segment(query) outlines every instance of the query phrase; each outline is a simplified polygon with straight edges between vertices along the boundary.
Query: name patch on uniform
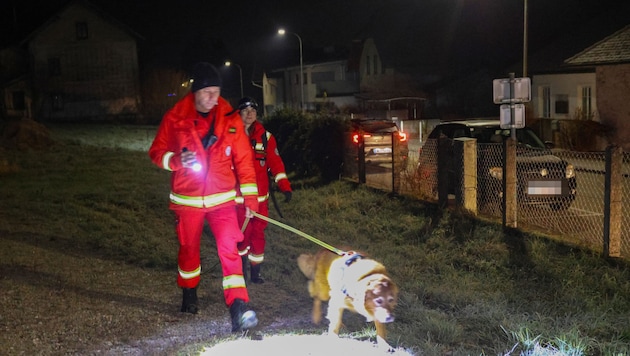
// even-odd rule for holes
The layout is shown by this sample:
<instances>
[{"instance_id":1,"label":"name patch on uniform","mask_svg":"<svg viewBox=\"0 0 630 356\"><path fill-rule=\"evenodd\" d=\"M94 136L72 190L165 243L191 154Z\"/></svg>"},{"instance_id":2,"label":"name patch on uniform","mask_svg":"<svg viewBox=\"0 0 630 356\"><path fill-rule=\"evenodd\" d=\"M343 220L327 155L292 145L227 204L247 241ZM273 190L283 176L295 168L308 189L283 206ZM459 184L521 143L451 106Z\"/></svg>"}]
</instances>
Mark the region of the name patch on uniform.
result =
<instances>
[{"instance_id":1,"label":"name patch on uniform","mask_svg":"<svg viewBox=\"0 0 630 356\"><path fill-rule=\"evenodd\" d=\"M235 127L230 127L228 130L228 132L232 134L236 133L236 131L237 131Z\"/></svg>"}]
</instances>

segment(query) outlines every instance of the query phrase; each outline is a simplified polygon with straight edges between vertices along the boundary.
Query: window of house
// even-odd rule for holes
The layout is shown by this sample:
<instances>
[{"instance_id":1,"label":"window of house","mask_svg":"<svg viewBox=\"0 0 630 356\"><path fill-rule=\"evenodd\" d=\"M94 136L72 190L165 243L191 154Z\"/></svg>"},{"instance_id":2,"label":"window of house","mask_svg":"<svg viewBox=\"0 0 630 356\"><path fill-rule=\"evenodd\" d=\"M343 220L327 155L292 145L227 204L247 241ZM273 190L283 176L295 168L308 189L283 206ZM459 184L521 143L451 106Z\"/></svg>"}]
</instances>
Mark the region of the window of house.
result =
<instances>
[{"instance_id":1,"label":"window of house","mask_svg":"<svg viewBox=\"0 0 630 356\"><path fill-rule=\"evenodd\" d=\"M57 76L61 75L61 68L60 59L57 57L53 57L48 59L48 70L49 76Z\"/></svg>"},{"instance_id":2,"label":"window of house","mask_svg":"<svg viewBox=\"0 0 630 356\"><path fill-rule=\"evenodd\" d=\"M555 107L555 113L558 114L568 114L569 112L569 104L568 95L564 94L558 94L557 96L556 94Z\"/></svg>"},{"instance_id":3,"label":"window of house","mask_svg":"<svg viewBox=\"0 0 630 356\"><path fill-rule=\"evenodd\" d=\"M541 117L546 118L551 118L551 88L548 86L543 86L545 87L541 87L540 91L541 95Z\"/></svg>"},{"instance_id":4,"label":"window of house","mask_svg":"<svg viewBox=\"0 0 630 356\"><path fill-rule=\"evenodd\" d=\"M306 72L304 73L303 74L303 84L306 84L304 85L308 84L308 73Z\"/></svg>"},{"instance_id":5,"label":"window of house","mask_svg":"<svg viewBox=\"0 0 630 356\"><path fill-rule=\"evenodd\" d=\"M581 107L583 114L589 116L592 112L592 90L590 86L583 86L585 87L581 87L580 93L581 101Z\"/></svg>"},{"instance_id":6,"label":"window of house","mask_svg":"<svg viewBox=\"0 0 630 356\"><path fill-rule=\"evenodd\" d=\"M77 22L75 23L76 31L76 38L79 40L84 40L88 38L88 29L87 22Z\"/></svg>"},{"instance_id":7,"label":"window of house","mask_svg":"<svg viewBox=\"0 0 630 356\"><path fill-rule=\"evenodd\" d=\"M64 106L64 103L62 94L56 93L54 94L52 94L52 107L54 111L59 111L63 110Z\"/></svg>"},{"instance_id":8,"label":"window of house","mask_svg":"<svg viewBox=\"0 0 630 356\"><path fill-rule=\"evenodd\" d=\"M332 71L328 71L324 72L313 72L311 75L312 83L317 83L335 81L335 73Z\"/></svg>"},{"instance_id":9,"label":"window of house","mask_svg":"<svg viewBox=\"0 0 630 356\"><path fill-rule=\"evenodd\" d=\"M12 109L17 110L24 110L26 109L25 100L25 93L22 91L16 91L12 92L11 97Z\"/></svg>"},{"instance_id":10,"label":"window of house","mask_svg":"<svg viewBox=\"0 0 630 356\"><path fill-rule=\"evenodd\" d=\"M300 74L298 73L296 73L294 82L295 85L299 85L300 81Z\"/></svg>"},{"instance_id":11,"label":"window of house","mask_svg":"<svg viewBox=\"0 0 630 356\"><path fill-rule=\"evenodd\" d=\"M370 75L371 69L370 60L370 56L368 56L370 55L366 56L366 75Z\"/></svg>"},{"instance_id":12,"label":"window of house","mask_svg":"<svg viewBox=\"0 0 630 356\"><path fill-rule=\"evenodd\" d=\"M373 67L373 72L375 75L379 73L378 68L378 59L377 55L374 55L373 58L373 63L374 69Z\"/></svg>"}]
</instances>

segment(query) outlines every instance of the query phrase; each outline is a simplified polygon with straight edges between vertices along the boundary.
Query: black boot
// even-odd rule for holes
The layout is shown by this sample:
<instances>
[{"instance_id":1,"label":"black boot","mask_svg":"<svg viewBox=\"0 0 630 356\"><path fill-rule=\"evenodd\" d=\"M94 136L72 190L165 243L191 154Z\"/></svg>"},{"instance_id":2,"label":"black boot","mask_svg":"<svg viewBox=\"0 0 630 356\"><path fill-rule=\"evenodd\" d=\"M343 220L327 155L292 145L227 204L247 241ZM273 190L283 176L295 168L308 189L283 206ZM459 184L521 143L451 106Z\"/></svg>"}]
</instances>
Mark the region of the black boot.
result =
<instances>
[{"instance_id":1,"label":"black boot","mask_svg":"<svg viewBox=\"0 0 630 356\"><path fill-rule=\"evenodd\" d=\"M233 303L230 307L230 312L232 324L232 332L235 332L252 328L256 326L258 322L255 312L249 309L246 304L242 299L235 299Z\"/></svg>"},{"instance_id":2,"label":"black boot","mask_svg":"<svg viewBox=\"0 0 630 356\"><path fill-rule=\"evenodd\" d=\"M261 264L251 264L251 281L256 284L260 284L264 283L264 280L261 275Z\"/></svg>"},{"instance_id":3,"label":"black boot","mask_svg":"<svg viewBox=\"0 0 630 356\"><path fill-rule=\"evenodd\" d=\"M181 312L185 312L193 314L197 314L198 310L197 303L198 299L197 297L196 288L183 288L183 301L182 303Z\"/></svg>"}]
</instances>

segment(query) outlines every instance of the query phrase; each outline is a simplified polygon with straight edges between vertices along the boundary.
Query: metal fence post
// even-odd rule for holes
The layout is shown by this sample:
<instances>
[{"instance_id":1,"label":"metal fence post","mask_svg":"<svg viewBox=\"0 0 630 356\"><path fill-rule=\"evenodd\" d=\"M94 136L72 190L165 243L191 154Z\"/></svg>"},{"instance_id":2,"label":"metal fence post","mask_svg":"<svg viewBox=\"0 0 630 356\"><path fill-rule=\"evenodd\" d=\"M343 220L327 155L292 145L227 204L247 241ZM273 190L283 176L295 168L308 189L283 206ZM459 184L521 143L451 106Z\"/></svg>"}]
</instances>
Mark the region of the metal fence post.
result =
<instances>
[{"instance_id":1,"label":"metal fence post","mask_svg":"<svg viewBox=\"0 0 630 356\"><path fill-rule=\"evenodd\" d=\"M504 141L504 147L503 158L504 162L503 167L503 226L506 227L517 228L517 196L516 159L516 154L517 140L513 136Z\"/></svg>"}]
</instances>

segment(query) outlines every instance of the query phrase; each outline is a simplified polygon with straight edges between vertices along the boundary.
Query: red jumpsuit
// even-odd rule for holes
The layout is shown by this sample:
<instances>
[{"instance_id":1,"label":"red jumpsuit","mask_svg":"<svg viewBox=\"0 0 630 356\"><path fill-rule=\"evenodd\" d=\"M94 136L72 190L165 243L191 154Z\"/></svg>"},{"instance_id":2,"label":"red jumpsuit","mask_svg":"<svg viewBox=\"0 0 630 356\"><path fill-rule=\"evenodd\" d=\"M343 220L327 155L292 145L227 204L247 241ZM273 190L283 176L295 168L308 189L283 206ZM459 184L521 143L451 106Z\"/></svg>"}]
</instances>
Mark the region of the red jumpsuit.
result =
<instances>
[{"instance_id":1,"label":"red jumpsuit","mask_svg":"<svg viewBox=\"0 0 630 356\"><path fill-rule=\"evenodd\" d=\"M269 133L259 121L255 121L250 126L248 132L250 141L254 147L254 163L256 174L256 179L258 190L259 214L268 216L269 182L268 169L271 173L272 178L278 185L279 189L283 192L291 192L291 186L286 174L284 164L279 154L274 136ZM241 256L247 255L250 262L254 264L262 263L264 259L265 239L265 235L264 231L267 225L266 221L258 218L254 218L249 220L244 233L244 240L238 244L238 249ZM239 226L242 226L245 220L245 209L240 203L238 206L238 216ZM237 203L241 200L237 198Z\"/></svg>"},{"instance_id":2,"label":"red jumpsuit","mask_svg":"<svg viewBox=\"0 0 630 356\"><path fill-rule=\"evenodd\" d=\"M244 238L237 221L235 205L237 186L244 199L246 206L256 212L258 207L257 198L256 174L252 164L253 153L240 117L225 99L219 97L217 104L205 118L195 110L194 93L190 93L165 114L149 152L150 158L157 166L172 172L171 179L170 207L176 214L176 230L179 241L177 284L183 288L194 288L199 284L201 271L200 258L200 242L204 221L207 220L216 241L218 255L222 266L224 298L229 307L237 297L247 303L249 299L243 276L241 259L236 246ZM181 152L185 148L196 153L197 160L202 166L201 171L196 172L189 168L183 168L181 161ZM217 137L216 142L207 149L203 148L202 139L211 129Z\"/></svg>"}]
</instances>

